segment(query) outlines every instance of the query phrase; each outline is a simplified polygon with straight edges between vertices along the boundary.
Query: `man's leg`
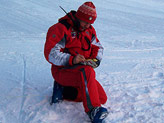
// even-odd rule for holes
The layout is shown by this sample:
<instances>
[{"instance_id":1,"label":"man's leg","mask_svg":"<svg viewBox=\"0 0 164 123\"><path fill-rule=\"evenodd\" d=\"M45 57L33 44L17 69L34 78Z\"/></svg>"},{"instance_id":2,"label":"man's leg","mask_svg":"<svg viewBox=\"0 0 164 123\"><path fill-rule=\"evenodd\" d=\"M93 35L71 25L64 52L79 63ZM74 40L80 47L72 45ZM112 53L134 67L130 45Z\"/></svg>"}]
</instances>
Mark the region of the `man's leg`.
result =
<instances>
[{"instance_id":1,"label":"man's leg","mask_svg":"<svg viewBox=\"0 0 164 123\"><path fill-rule=\"evenodd\" d=\"M75 67L67 69L60 69L56 70L53 74L54 79L58 82L63 86L71 86L79 89L78 93L79 92L81 92L81 95L80 95L83 102L84 108L85 108L85 112L88 112L95 107L100 107L101 105L100 97L99 92L97 85L97 82L95 78L95 72L93 68L89 66L80 65L80 66Z\"/></svg>"},{"instance_id":2,"label":"man's leg","mask_svg":"<svg viewBox=\"0 0 164 123\"><path fill-rule=\"evenodd\" d=\"M97 86L97 82L95 78L95 72L93 68L89 66L84 66L84 67L80 69L81 73L82 86L83 94L83 104L85 108L85 112L89 112L91 110L95 107L100 107L101 105L99 97L98 87Z\"/></svg>"},{"instance_id":3,"label":"man's leg","mask_svg":"<svg viewBox=\"0 0 164 123\"><path fill-rule=\"evenodd\" d=\"M97 85L99 96L99 97L101 104L105 104L107 100L107 96L103 88L100 83L96 80L97 81Z\"/></svg>"}]
</instances>

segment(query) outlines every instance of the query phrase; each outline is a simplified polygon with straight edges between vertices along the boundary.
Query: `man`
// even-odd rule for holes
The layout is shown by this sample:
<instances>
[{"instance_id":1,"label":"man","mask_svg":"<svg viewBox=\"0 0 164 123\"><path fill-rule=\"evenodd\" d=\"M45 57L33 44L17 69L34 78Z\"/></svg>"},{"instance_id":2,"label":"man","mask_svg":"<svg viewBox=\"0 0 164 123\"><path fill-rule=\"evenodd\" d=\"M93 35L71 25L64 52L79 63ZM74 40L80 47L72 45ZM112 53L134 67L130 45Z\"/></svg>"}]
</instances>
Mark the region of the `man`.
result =
<instances>
[{"instance_id":1,"label":"man","mask_svg":"<svg viewBox=\"0 0 164 123\"><path fill-rule=\"evenodd\" d=\"M59 19L58 23L50 27L47 34L44 52L46 60L52 64L51 72L53 77L55 81L53 90L52 103L56 103L64 99L74 101L79 101L83 102L84 109L93 123L101 123L106 117L108 113L107 109L100 105L106 103L107 99L106 93L100 84L95 78L95 72L93 68L98 67L102 58L103 48L98 39L94 27L90 24L93 24L97 16L96 12L96 8L92 2L86 2L80 6L77 11L72 11L65 16Z\"/></svg>"}]
</instances>

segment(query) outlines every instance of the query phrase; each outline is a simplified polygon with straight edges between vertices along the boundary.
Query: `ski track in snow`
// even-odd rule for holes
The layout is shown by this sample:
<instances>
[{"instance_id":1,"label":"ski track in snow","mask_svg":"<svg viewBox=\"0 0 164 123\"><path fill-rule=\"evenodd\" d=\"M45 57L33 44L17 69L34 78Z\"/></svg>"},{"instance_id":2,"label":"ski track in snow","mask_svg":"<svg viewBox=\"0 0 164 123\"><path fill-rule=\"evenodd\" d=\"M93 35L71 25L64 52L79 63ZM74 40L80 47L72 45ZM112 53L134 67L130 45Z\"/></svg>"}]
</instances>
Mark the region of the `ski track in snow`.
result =
<instances>
[{"instance_id":1,"label":"ski track in snow","mask_svg":"<svg viewBox=\"0 0 164 123\"><path fill-rule=\"evenodd\" d=\"M22 98L20 111L19 116L19 121L22 122L23 122L23 108L25 101L26 97L25 96L25 89L26 75L26 61L24 56L22 56L23 64L23 79L21 84L22 86Z\"/></svg>"},{"instance_id":2,"label":"ski track in snow","mask_svg":"<svg viewBox=\"0 0 164 123\"><path fill-rule=\"evenodd\" d=\"M107 102L104 106L109 109L109 115L107 119L107 123L163 123L164 119L164 40L163 36L164 30L164 2L161 0L143 0L139 1L135 0L108 0L100 1L96 0L94 2L97 8L98 17L94 25L96 29L99 39L104 47L104 56L102 61L100 67L95 69L98 81L102 84L107 94L108 98ZM43 55L44 45L47 29L56 22L58 18L64 15L64 13L57 5L61 5L68 11L80 5L84 2L83 0L75 1L60 1L42 0L38 1L28 0L16 0L12 1L1 0L0 9L0 70L1 68L0 75L0 123L89 123L90 121L83 109L82 103L77 103L65 101L51 106L49 104L52 91L53 80L50 71L50 64L47 63Z\"/></svg>"}]
</instances>

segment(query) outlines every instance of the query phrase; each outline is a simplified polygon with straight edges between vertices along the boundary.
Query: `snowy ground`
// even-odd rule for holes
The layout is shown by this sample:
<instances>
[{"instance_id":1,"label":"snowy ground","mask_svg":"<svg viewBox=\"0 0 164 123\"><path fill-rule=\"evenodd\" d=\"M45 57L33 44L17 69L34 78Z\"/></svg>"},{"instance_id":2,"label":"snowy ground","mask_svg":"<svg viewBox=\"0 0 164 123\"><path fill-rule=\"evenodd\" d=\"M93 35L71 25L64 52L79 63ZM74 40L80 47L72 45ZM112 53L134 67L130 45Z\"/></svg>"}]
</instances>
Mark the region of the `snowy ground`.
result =
<instances>
[{"instance_id":1,"label":"snowy ground","mask_svg":"<svg viewBox=\"0 0 164 123\"><path fill-rule=\"evenodd\" d=\"M98 37L105 49L103 60L99 68L96 68L97 78L103 86L108 96L108 100L105 106L109 108L110 107L108 119L108 123L164 123L164 35L164 0L102 0L104 1L95 0L94 2L97 7L98 17L94 25L96 29ZM57 22L58 18L64 15L64 12L57 6L61 5L68 11L72 9L76 10L84 1L82 0L77 1L73 0L65 1L67 0L41 0L37 1L33 0L0 0L0 85L0 123L88 123L89 119L83 110L83 107L81 103L77 103L64 101L64 102L50 106L49 101L52 91L52 86L53 80L50 71L50 64L47 63L43 55L44 44L47 30L52 25Z\"/></svg>"}]
</instances>

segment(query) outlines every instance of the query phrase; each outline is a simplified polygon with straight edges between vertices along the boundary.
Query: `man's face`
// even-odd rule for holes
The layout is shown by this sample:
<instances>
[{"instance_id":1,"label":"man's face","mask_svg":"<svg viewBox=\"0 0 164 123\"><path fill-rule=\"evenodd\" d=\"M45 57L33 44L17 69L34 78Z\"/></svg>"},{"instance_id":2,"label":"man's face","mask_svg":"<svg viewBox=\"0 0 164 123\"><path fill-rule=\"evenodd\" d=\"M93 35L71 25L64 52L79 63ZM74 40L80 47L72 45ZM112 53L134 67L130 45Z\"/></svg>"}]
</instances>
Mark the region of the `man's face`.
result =
<instances>
[{"instance_id":1,"label":"man's face","mask_svg":"<svg viewBox=\"0 0 164 123\"><path fill-rule=\"evenodd\" d=\"M80 30L83 31L88 28L89 28L91 24L87 22L80 20L80 27L81 25Z\"/></svg>"}]
</instances>

